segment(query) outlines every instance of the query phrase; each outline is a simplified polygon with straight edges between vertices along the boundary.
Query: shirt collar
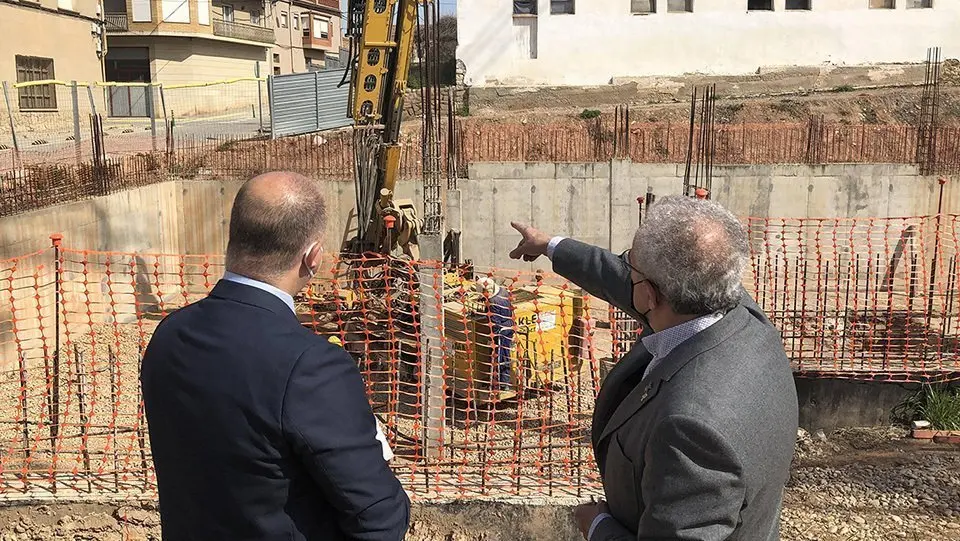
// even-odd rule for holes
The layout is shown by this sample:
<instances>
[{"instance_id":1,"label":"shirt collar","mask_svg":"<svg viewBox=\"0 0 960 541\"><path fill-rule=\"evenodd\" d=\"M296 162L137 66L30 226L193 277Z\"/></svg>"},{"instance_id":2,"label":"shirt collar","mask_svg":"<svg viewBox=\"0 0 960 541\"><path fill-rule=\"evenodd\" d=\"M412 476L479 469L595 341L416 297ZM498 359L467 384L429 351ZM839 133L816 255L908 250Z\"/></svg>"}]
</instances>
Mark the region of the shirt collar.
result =
<instances>
[{"instance_id":1,"label":"shirt collar","mask_svg":"<svg viewBox=\"0 0 960 541\"><path fill-rule=\"evenodd\" d=\"M646 349L652 354L654 361L664 358L675 348L695 335L711 326L723 317L723 313L712 313L654 333L642 338L641 341Z\"/></svg>"},{"instance_id":2,"label":"shirt collar","mask_svg":"<svg viewBox=\"0 0 960 541\"><path fill-rule=\"evenodd\" d=\"M253 287L269 293L279 298L289 307L291 311L295 313L295 307L293 298L290 294L275 287L267 283L234 273L227 270L222 278L225 280Z\"/></svg>"}]
</instances>

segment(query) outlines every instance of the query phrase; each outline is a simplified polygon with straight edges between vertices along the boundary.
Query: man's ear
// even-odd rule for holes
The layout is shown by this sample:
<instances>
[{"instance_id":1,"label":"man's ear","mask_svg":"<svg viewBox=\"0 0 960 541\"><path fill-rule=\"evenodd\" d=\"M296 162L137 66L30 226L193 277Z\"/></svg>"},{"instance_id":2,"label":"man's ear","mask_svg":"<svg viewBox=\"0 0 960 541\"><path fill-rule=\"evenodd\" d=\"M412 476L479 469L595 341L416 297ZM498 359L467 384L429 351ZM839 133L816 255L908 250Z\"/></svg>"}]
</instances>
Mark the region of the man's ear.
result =
<instances>
[{"instance_id":1,"label":"man's ear","mask_svg":"<svg viewBox=\"0 0 960 541\"><path fill-rule=\"evenodd\" d=\"M640 286L642 293L642 298L646 303L648 310L655 310L659 305L660 298L655 288L651 285L649 281L645 281L638 285Z\"/></svg>"},{"instance_id":2,"label":"man's ear","mask_svg":"<svg viewBox=\"0 0 960 541\"><path fill-rule=\"evenodd\" d=\"M318 271L323 259L323 250L322 245L318 242L312 246L305 256L306 263L314 272Z\"/></svg>"}]
</instances>

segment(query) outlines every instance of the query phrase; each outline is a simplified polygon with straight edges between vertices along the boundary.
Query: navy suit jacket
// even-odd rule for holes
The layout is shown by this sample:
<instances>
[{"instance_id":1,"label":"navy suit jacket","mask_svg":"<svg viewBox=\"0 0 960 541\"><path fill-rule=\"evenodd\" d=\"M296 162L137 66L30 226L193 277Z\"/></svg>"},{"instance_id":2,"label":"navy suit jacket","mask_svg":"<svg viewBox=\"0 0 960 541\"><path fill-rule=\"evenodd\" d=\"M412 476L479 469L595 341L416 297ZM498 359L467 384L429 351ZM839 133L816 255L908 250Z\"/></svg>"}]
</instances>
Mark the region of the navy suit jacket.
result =
<instances>
[{"instance_id":1,"label":"navy suit jacket","mask_svg":"<svg viewBox=\"0 0 960 541\"><path fill-rule=\"evenodd\" d=\"M401 540L409 522L409 499L383 458L381 444L376 438L375 422L356 363L345 351L304 328L284 302L272 294L244 284L220 280L209 296L170 315L157 327L143 358L141 382L158 485L163 539L172 541L315 540Z\"/></svg>"}]
</instances>

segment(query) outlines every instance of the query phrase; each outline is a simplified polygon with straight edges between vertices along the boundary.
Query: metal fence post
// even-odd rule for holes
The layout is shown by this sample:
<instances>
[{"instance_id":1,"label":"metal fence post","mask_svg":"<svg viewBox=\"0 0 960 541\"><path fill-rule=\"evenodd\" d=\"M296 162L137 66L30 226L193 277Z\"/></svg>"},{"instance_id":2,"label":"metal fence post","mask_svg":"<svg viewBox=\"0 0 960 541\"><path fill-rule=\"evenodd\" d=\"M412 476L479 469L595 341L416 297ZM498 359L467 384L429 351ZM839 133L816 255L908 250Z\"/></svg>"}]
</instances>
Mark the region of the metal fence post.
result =
<instances>
[{"instance_id":1,"label":"metal fence post","mask_svg":"<svg viewBox=\"0 0 960 541\"><path fill-rule=\"evenodd\" d=\"M443 297L442 235L420 235L420 242L422 263L418 268L420 329L420 386L422 394L422 414L424 422L424 441L425 459L439 458L445 409L443 331L444 326Z\"/></svg>"},{"instance_id":2,"label":"metal fence post","mask_svg":"<svg viewBox=\"0 0 960 541\"><path fill-rule=\"evenodd\" d=\"M61 248L63 237L60 233L50 235L54 256L55 283L54 288L54 352L52 362L52 395L50 407L51 423L50 427L51 445L52 449L56 449L56 443L59 433L60 403L59 397L60 393L60 321L62 278Z\"/></svg>"},{"instance_id":3,"label":"metal fence post","mask_svg":"<svg viewBox=\"0 0 960 541\"><path fill-rule=\"evenodd\" d=\"M92 114L95 115L97 114L97 109L93 93L93 87L92 83L87 85L88 97Z\"/></svg>"},{"instance_id":4,"label":"metal fence post","mask_svg":"<svg viewBox=\"0 0 960 541\"><path fill-rule=\"evenodd\" d=\"M146 105L150 119L150 124L152 144L153 153L157 151L157 133L156 116L154 108L154 101L153 92L154 88L152 84L148 83L145 91L146 101Z\"/></svg>"},{"instance_id":5,"label":"metal fence post","mask_svg":"<svg viewBox=\"0 0 960 541\"><path fill-rule=\"evenodd\" d=\"M320 101L320 81L318 76L318 72L313 72L315 97L313 101L313 105L315 110L315 124L314 131L319 131L321 124Z\"/></svg>"},{"instance_id":6,"label":"metal fence post","mask_svg":"<svg viewBox=\"0 0 960 541\"><path fill-rule=\"evenodd\" d=\"M73 111L74 140L76 155L76 159L79 164L82 160L82 153L80 128L79 101L78 84L75 80L71 82L71 95Z\"/></svg>"},{"instance_id":7,"label":"metal fence post","mask_svg":"<svg viewBox=\"0 0 960 541\"><path fill-rule=\"evenodd\" d=\"M263 123L262 94L262 82L260 79L260 63L258 60L255 64L255 75L257 79L257 102L258 108L259 128L259 132L262 133L264 128Z\"/></svg>"},{"instance_id":8,"label":"metal fence post","mask_svg":"<svg viewBox=\"0 0 960 541\"><path fill-rule=\"evenodd\" d=\"M267 78L268 102L270 114L271 114L270 122L271 140L276 138L274 103L274 75L268 75Z\"/></svg>"},{"instance_id":9,"label":"metal fence post","mask_svg":"<svg viewBox=\"0 0 960 541\"><path fill-rule=\"evenodd\" d=\"M13 111L9 97L9 93L7 81L3 81L2 85L5 103L6 105L14 150L14 167L19 168L19 151L20 151L16 132Z\"/></svg>"}]
</instances>

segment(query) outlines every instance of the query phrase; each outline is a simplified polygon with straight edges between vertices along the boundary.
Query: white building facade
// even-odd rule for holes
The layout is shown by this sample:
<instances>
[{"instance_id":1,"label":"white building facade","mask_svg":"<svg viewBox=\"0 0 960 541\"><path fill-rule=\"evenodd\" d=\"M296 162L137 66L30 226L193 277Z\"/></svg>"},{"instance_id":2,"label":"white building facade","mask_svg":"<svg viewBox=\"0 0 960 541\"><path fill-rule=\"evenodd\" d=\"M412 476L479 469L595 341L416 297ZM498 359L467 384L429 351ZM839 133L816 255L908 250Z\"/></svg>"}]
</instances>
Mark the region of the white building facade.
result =
<instances>
[{"instance_id":1,"label":"white building facade","mask_svg":"<svg viewBox=\"0 0 960 541\"><path fill-rule=\"evenodd\" d=\"M785 66L856 65L921 62L929 47L942 46L944 58L960 57L960 0L459 0L457 5L458 27L458 57L466 66L465 83L475 86L602 85L619 78L691 74L740 75L755 73L760 69Z\"/></svg>"}]
</instances>

